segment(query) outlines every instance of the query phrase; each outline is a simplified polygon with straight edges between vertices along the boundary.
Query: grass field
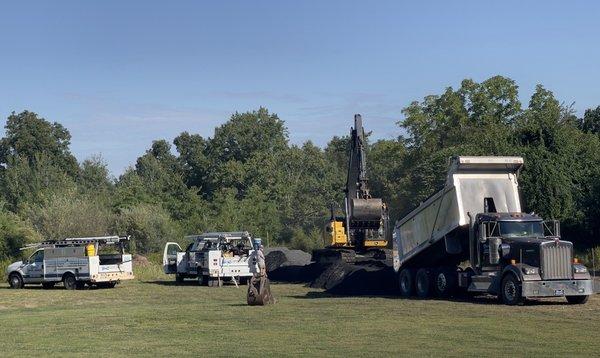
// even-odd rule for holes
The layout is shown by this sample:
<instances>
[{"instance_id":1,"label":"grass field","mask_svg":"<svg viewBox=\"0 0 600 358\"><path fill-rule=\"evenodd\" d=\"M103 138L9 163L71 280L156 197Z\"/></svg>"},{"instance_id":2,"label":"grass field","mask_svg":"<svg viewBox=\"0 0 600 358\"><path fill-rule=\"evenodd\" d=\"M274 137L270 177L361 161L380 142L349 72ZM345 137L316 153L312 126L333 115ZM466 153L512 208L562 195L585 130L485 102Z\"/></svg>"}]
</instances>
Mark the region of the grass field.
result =
<instances>
[{"instance_id":1,"label":"grass field","mask_svg":"<svg viewBox=\"0 0 600 358\"><path fill-rule=\"evenodd\" d=\"M11 291L5 283L0 288L0 356L61 355L86 355L97 353L103 356L247 356L253 354L272 356L288 355L377 356L403 355L434 356L516 355L521 356L595 356L600 350L596 334L600 330L600 296L595 296L584 306L567 306L562 300L533 302L521 307L509 307L497 304L490 298L477 298L469 301L407 300L394 297L332 297L322 292L299 285L279 284L271 287L279 303L264 307L250 307L245 304L245 289L232 286L217 288L199 287L192 282L177 286L172 279L155 271L142 273L140 279L120 285L116 289L67 291L60 287L50 290L35 287Z\"/></svg>"}]
</instances>

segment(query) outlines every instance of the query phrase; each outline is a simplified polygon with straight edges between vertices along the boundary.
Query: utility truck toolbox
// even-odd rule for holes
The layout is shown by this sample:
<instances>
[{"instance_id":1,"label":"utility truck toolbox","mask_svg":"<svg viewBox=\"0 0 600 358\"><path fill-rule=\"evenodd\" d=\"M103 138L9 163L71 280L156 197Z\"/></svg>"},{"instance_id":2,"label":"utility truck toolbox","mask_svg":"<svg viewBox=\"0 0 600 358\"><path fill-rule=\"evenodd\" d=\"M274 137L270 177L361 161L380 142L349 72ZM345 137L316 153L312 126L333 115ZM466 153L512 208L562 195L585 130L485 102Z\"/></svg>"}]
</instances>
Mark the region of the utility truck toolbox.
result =
<instances>
[{"instance_id":1,"label":"utility truck toolbox","mask_svg":"<svg viewBox=\"0 0 600 358\"><path fill-rule=\"evenodd\" d=\"M225 281L247 283L250 277L257 272L252 237L248 232L214 232L198 235L193 235L185 238L191 242L184 251L177 243L170 242L165 245L163 256L163 269L166 274L174 274L177 282L181 282L186 278L197 278L201 285L219 286Z\"/></svg>"},{"instance_id":2,"label":"utility truck toolbox","mask_svg":"<svg viewBox=\"0 0 600 358\"><path fill-rule=\"evenodd\" d=\"M519 195L518 176L524 160L519 157L454 157L451 161L445 186L418 207L396 223L393 238L393 254L394 268L397 272L401 294L407 296L415 294L423 298L433 294L444 297L460 289L468 291L494 294L510 305L521 303L525 298L544 297L565 297L569 303L585 303L593 291L593 284L588 270L573 257L573 246L571 242L563 240L560 235L560 226L557 220L545 221L534 213L523 213Z\"/></svg>"},{"instance_id":3,"label":"utility truck toolbox","mask_svg":"<svg viewBox=\"0 0 600 358\"><path fill-rule=\"evenodd\" d=\"M28 259L11 264L7 269L8 281L12 288L21 288L26 284L41 284L45 288L50 288L61 281L67 289L82 289L86 284L101 287L111 288L121 281L133 279L132 262L132 255L124 253L124 244L128 242L128 237L109 236L105 237L72 238L48 241L30 245L21 250L37 249ZM106 253L99 253L102 251L110 251Z\"/></svg>"}]
</instances>

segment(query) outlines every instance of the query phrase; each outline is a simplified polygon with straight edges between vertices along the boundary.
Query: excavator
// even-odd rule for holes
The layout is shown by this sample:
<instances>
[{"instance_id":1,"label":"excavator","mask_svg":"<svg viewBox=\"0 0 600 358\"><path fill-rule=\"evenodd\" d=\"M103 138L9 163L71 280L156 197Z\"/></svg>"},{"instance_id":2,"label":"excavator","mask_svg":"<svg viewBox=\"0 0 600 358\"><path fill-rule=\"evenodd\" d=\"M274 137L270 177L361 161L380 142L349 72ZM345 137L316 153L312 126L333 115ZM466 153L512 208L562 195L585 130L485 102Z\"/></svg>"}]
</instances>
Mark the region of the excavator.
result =
<instances>
[{"instance_id":1,"label":"excavator","mask_svg":"<svg viewBox=\"0 0 600 358\"><path fill-rule=\"evenodd\" d=\"M331 217L325 226L324 234L325 248L313 251L313 261L320 263L329 263L341 260L348 262L354 262L359 256L380 259L386 259L386 253L385 249L391 241L389 237L391 233L389 226L389 218L387 206L381 198L372 198L368 184L365 147L366 147L365 134L360 113L354 116L354 127L350 129L350 138L349 159L343 211L342 215L337 215L335 204L331 208Z\"/></svg>"}]
</instances>

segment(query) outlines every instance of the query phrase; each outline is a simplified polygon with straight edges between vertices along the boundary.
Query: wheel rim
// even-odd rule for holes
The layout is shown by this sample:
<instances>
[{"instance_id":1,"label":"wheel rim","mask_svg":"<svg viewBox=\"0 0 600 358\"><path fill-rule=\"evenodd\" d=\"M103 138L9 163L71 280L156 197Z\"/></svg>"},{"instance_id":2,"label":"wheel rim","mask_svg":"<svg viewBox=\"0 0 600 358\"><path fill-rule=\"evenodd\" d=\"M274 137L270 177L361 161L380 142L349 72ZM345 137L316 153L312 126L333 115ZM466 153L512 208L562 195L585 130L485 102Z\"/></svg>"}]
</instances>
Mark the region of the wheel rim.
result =
<instances>
[{"instance_id":1,"label":"wheel rim","mask_svg":"<svg viewBox=\"0 0 600 358\"><path fill-rule=\"evenodd\" d=\"M404 292L408 292L408 286L409 288L408 281L408 277L405 275L404 274L401 280L401 286Z\"/></svg>"},{"instance_id":2,"label":"wheel rim","mask_svg":"<svg viewBox=\"0 0 600 358\"><path fill-rule=\"evenodd\" d=\"M65 283L67 287L73 287L75 283L75 279L72 277L70 276L66 278Z\"/></svg>"},{"instance_id":3,"label":"wheel rim","mask_svg":"<svg viewBox=\"0 0 600 358\"><path fill-rule=\"evenodd\" d=\"M11 278L11 285L14 287L18 287L20 282L19 278L18 277L13 275Z\"/></svg>"},{"instance_id":4,"label":"wheel rim","mask_svg":"<svg viewBox=\"0 0 600 358\"><path fill-rule=\"evenodd\" d=\"M437 287L440 292L444 292L446 290L447 286L447 281L445 275L442 273L440 273L437 277L436 283L437 281Z\"/></svg>"},{"instance_id":5,"label":"wheel rim","mask_svg":"<svg viewBox=\"0 0 600 358\"><path fill-rule=\"evenodd\" d=\"M512 280L508 280L505 284L504 289L504 295L507 300L511 302L515 300L516 294L517 289L515 284Z\"/></svg>"}]
</instances>

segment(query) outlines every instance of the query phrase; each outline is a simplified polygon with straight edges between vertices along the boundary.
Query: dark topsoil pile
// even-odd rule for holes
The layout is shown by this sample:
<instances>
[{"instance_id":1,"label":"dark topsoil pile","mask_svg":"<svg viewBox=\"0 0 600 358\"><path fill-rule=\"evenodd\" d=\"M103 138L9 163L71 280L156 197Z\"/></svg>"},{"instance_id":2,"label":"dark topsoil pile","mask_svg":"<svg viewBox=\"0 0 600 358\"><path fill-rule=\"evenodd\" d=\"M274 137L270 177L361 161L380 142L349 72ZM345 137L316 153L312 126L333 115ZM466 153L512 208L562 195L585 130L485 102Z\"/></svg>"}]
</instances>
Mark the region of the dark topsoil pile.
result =
<instances>
[{"instance_id":1,"label":"dark topsoil pile","mask_svg":"<svg viewBox=\"0 0 600 358\"><path fill-rule=\"evenodd\" d=\"M265 250L267 271L270 279L274 281L294 283L306 283L309 287L325 289L329 293L344 295L392 295L397 293L397 282L393 268L382 261L376 260L366 260L353 263L338 262L331 264L310 263L311 255L299 250L290 250L286 248L271 248Z\"/></svg>"}]
</instances>

